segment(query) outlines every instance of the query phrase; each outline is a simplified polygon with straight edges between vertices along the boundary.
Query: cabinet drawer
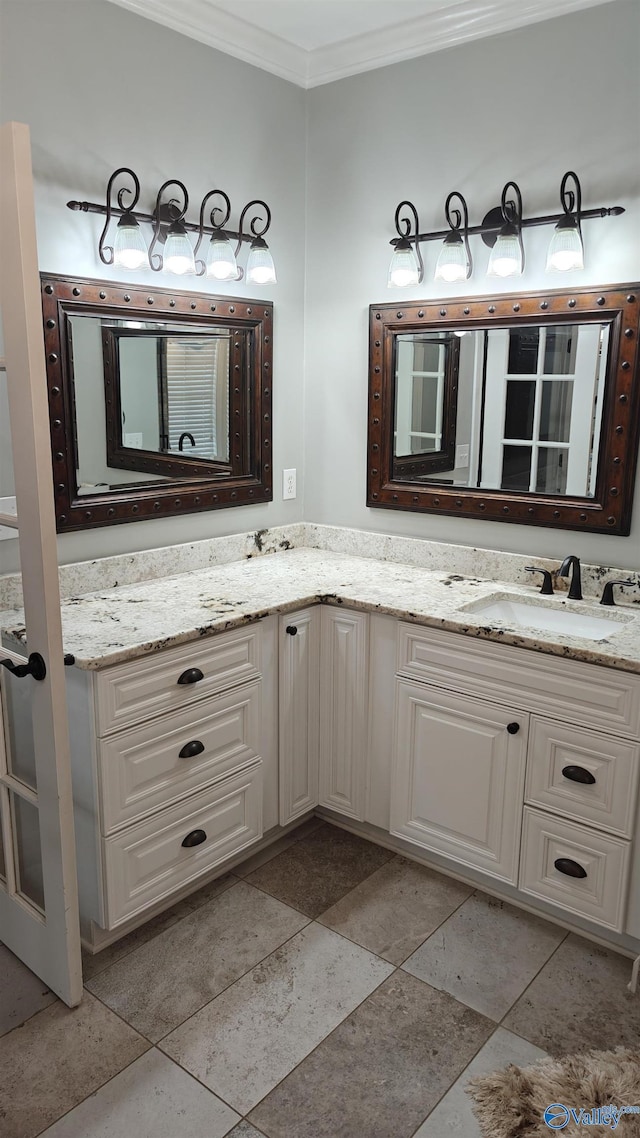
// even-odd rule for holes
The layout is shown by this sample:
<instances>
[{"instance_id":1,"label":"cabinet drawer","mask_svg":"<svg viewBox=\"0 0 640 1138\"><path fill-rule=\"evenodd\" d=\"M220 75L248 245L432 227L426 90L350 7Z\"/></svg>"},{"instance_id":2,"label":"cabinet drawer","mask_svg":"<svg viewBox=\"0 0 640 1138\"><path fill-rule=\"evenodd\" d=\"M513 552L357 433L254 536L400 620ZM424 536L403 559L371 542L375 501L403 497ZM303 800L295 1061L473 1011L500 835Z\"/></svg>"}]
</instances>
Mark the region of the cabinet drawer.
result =
<instances>
[{"instance_id":1,"label":"cabinet drawer","mask_svg":"<svg viewBox=\"0 0 640 1138\"><path fill-rule=\"evenodd\" d=\"M400 622L398 646L398 672L411 678L423 680L449 690L456 690L564 720L568 717L583 725L605 730L628 737L640 735L640 677L616 670L456 634Z\"/></svg>"},{"instance_id":2,"label":"cabinet drawer","mask_svg":"<svg viewBox=\"0 0 640 1138\"><path fill-rule=\"evenodd\" d=\"M259 839L262 834L262 763L258 759L253 765L179 804L147 820L103 841L106 888L107 927L111 929L165 898ZM206 837L198 844L184 847L184 839L200 830Z\"/></svg>"},{"instance_id":3,"label":"cabinet drawer","mask_svg":"<svg viewBox=\"0 0 640 1138\"><path fill-rule=\"evenodd\" d=\"M636 745L609 737L533 718L531 728L525 797L530 804L559 812L564 816L628 837L632 833L640 748Z\"/></svg>"},{"instance_id":4,"label":"cabinet drawer","mask_svg":"<svg viewBox=\"0 0 640 1138\"><path fill-rule=\"evenodd\" d=\"M621 931L623 927L624 908L630 857L629 843L525 807L523 821L523 836L519 887L523 892L553 903L569 913L573 913L613 930ZM583 871L584 876L573 877L557 868L557 862L564 863L565 868Z\"/></svg>"},{"instance_id":5,"label":"cabinet drawer","mask_svg":"<svg viewBox=\"0 0 640 1138\"><path fill-rule=\"evenodd\" d=\"M260 749L260 681L255 681L176 713L102 740L99 745L103 834L107 834L114 829L191 793L245 765L256 757Z\"/></svg>"},{"instance_id":6,"label":"cabinet drawer","mask_svg":"<svg viewBox=\"0 0 640 1138\"><path fill-rule=\"evenodd\" d=\"M96 694L98 734L103 735L161 713L178 709L205 697L258 677L260 672L260 626L256 624L218 635L204 642L192 643L109 668L96 673Z\"/></svg>"}]
</instances>

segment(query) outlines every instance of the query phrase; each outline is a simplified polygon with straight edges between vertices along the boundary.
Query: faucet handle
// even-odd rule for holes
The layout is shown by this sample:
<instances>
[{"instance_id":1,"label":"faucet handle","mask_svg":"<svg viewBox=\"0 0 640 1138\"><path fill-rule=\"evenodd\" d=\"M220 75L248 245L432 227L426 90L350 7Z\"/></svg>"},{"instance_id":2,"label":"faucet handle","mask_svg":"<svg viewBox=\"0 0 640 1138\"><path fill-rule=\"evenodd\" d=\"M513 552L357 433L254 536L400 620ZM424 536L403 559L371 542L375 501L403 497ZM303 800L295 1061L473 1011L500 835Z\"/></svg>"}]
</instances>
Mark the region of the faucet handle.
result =
<instances>
[{"instance_id":1,"label":"faucet handle","mask_svg":"<svg viewBox=\"0 0 640 1138\"><path fill-rule=\"evenodd\" d=\"M540 591L541 594L548 595L552 595L554 591L553 589L552 578L550 571L540 567L531 566L525 567L525 571L531 573L535 572L543 574L543 582Z\"/></svg>"},{"instance_id":2,"label":"faucet handle","mask_svg":"<svg viewBox=\"0 0 640 1138\"><path fill-rule=\"evenodd\" d=\"M612 580L605 583L600 604L607 606L615 606L615 601L613 591L614 586L633 586L636 582L631 579L627 579L623 580Z\"/></svg>"}]
</instances>

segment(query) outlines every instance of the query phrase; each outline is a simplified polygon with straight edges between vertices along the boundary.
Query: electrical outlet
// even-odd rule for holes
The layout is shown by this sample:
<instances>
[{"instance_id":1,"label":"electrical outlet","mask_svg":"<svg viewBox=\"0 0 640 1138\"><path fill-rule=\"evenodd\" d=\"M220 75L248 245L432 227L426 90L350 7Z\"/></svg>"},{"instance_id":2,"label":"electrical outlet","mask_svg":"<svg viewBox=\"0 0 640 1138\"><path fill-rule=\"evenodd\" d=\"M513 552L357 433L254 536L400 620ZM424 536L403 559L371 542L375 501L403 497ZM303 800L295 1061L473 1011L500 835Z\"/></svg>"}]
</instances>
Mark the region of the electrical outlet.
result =
<instances>
[{"instance_id":1,"label":"electrical outlet","mask_svg":"<svg viewBox=\"0 0 640 1138\"><path fill-rule=\"evenodd\" d=\"M455 465L459 468L464 468L469 466L469 445L457 445L455 453Z\"/></svg>"},{"instance_id":2,"label":"electrical outlet","mask_svg":"<svg viewBox=\"0 0 640 1138\"><path fill-rule=\"evenodd\" d=\"M283 470L283 500L292 499L296 499L296 469L291 469Z\"/></svg>"},{"instance_id":3,"label":"electrical outlet","mask_svg":"<svg viewBox=\"0 0 640 1138\"><path fill-rule=\"evenodd\" d=\"M143 448L143 436L142 432L124 432L124 445L126 448L141 449Z\"/></svg>"}]
</instances>

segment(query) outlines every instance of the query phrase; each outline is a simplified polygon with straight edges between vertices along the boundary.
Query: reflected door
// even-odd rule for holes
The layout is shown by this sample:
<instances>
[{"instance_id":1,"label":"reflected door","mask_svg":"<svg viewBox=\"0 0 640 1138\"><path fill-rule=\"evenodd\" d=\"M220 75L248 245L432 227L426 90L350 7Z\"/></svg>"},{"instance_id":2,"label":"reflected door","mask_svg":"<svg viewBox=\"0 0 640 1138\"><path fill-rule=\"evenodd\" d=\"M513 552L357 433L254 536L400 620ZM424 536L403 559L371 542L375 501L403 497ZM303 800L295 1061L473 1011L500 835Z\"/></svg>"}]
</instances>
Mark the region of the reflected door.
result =
<instances>
[{"instance_id":1,"label":"reflected door","mask_svg":"<svg viewBox=\"0 0 640 1138\"><path fill-rule=\"evenodd\" d=\"M18 530L26 631L31 661L36 653L44 665L22 676L17 671L29 663L26 657L0 645L0 830L0 940L71 1007L81 1002L82 982L69 749L57 567L57 549L52 485L44 354L28 127L10 122L0 127L0 300L4 333L10 426L13 446L17 517L0 516L0 522Z\"/></svg>"},{"instance_id":2,"label":"reflected door","mask_svg":"<svg viewBox=\"0 0 640 1138\"><path fill-rule=\"evenodd\" d=\"M540 327L533 326L506 330L490 330L487 339L487 403L493 413L485 418L481 487L550 495L588 496L593 493L594 462L592 444L601 410L598 406L597 394L600 375L599 326L567 325Z\"/></svg>"}]
</instances>

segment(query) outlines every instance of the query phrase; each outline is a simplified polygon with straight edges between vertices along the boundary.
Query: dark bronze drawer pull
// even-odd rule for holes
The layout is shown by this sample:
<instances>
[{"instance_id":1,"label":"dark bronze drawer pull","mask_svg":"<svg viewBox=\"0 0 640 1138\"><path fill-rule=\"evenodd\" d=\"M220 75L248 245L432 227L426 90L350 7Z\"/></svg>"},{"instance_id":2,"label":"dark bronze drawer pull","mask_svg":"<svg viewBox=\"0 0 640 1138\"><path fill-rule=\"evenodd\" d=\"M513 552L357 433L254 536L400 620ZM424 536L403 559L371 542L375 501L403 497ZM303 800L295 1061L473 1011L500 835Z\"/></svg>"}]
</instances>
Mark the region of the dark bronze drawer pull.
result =
<instances>
[{"instance_id":1,"label":"dark bronze drawer pull","mask_svg":"<svg viewBox=\"0 0 640 1138\"><path fill-rule=\"evenodd\" d=\"M296 626L292 625L286 627L286 633L292 636L296 635L298 630Z\"/></svg>"},{"instance_id":2,"label":"dark bronze drawer pull","mask_svg":"<svg viewBox=\"0 0 640 1138\"><path fill-rule=\"evenodd\" d=\"M596 779L592 773L579 765L568 765L562 769L562 775L567 779L574 782L586 785L592 785L596 783Z\"/></svg>"},{"instance_id":3,"label":"dark bronze drawer pull","mask_svg":"<svg viewBox=\"0 0 640 1138\"><path fill-rule=\"evenodd\" d=\"M193 740L183 746L179 753L179 758L192 758L202 753L205 749L204 744L198 740Z\"/></svg>"},{"instance_id":4,"label":"dark bronze drawer pull","mask_svg":"<svg viewBox=\"0 0 640 1138\"><path fill-rule=\"evenodd\" d=\"M507 725L507 732L512 735L518 733L520 729L520 724L516 722L512 722Z\"/></svg>"},{"instance_id":5,"label":"dark bronze drawer pull","mask_svg":"<svg viewBox=\"0 0 640 1138\"><path fill-rule=\"evenodd\" d=\"M187 848L194 847L206 841L207 837L206 832L201 829L197 829L186 835L181 844L182 846Z\"/></svg>"},{"instance_id":6,"label":"dark bronze drawer pull","mask_svg":"<svg viewBox=\"0 0 640 1138\"><path fill-rule=\"evenodd\" d=\"M568 858L558 858L554 863L554 867L563 874L578 879L583 879L587 877L587 872L580 864L573 860Z\"/></svg>"},{"instance_id":7,"label":"dark bronze drawer pull","mask_svg":"<svg viewBox=\"0 0 640 1138\"><path fill-rule=\"evenodd\" d=\"M178 685L183 685L196 683L204 679L203 672L198 668L191 668L184 671L179 677L177 681Z\"/></svg>"}]
</instances>

